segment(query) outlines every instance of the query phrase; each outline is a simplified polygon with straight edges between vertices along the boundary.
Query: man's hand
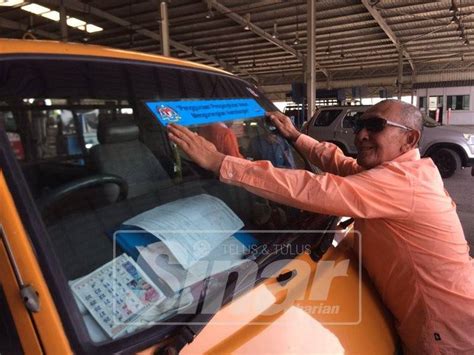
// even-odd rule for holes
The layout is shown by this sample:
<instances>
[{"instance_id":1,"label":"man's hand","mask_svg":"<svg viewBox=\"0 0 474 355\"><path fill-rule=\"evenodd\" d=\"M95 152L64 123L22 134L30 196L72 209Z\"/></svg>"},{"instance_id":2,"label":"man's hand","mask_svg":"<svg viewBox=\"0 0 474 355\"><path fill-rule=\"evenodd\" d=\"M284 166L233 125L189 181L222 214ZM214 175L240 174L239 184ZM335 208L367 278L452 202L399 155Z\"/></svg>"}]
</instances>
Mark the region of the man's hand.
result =
<instances>
[{"instance_id":1,"label":"man's hand","mask_svg":"<svg viewBox=\"0 0 474 355\"><path fill-rule=\"evenodd\" d=\"M175 143L198 165L205 169L210 170L219 175L220 168L225 155L217 151L216 147L213 144L197 134L191 131L185 127L173 124L169 124L167 127L170 140Z\"/></svg>"},{"instance_id":2,"label":"man's hand","mask_svg":"<svg viewBox=\"0 0 474 355\"><path fill-rule=\"evenodd\" d=\"M296 128L293 124L289 118L280 112L276 111L272 112L266 112L265 114L279 131L283 137L293 142L295 142L301 134Z\"/></svg>"}]
</instances>

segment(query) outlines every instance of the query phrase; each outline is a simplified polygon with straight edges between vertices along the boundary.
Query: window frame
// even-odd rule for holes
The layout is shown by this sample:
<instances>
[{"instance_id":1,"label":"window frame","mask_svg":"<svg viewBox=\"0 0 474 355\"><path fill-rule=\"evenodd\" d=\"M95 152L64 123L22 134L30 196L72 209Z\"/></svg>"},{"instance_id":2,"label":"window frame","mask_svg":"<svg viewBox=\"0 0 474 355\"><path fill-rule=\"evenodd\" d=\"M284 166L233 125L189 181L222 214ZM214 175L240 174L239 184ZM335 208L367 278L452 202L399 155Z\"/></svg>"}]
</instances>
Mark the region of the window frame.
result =
<instances>
[{"instance_id":1,"label":"window frame","mask_svg":"<svg viewBox=\"0 0 474 355\"><path fill-rule=\"evenodd\" d=\"M468 94L463 94L461 95L448 95L446 96L447 100L447 109L451 109L453 111L469 111L470 109L470 95ZM456 107L453 107L453 103L454 105Z\"/></svg>"}]
</instances>

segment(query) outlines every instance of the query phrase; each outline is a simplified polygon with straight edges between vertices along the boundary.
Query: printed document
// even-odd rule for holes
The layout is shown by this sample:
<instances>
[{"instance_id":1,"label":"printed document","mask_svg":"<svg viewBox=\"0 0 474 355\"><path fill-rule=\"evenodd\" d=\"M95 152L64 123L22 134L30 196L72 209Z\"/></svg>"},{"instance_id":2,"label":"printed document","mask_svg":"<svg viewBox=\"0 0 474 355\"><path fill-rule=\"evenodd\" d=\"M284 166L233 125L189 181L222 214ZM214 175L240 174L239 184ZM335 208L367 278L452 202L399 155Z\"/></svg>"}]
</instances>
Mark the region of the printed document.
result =
<instances>
[{"instance_id":1,"label":"printed document","mask_svg":"<svg viewBox=\"0 0 474 355\"><path fill-rule=\"evenodd\" d=\"M143 269L155 284L160 285L163 280L171 289L175 293L196 283L208 277L228 270L245 262L243 258L246 250L245 246L236 239L232 237L224 241L207 256L202 259L189 269L184 269L168 249L163 242L159 242L153 243L145 247L139 247L140 254L137 260L138 265Z\"/></svg>"},{"instance_id":2,"label":"printed document","mask_svg":"<svg viewBox=\"0 0 474 355\"><path fill-rule=\"evenodd\" d=\"M154 235L164 243L184 269L188 269L203 258L209 255L212 250L245 225L236 214L221 200L208 194L202 194L195 196L181 199L162 205L138 215L124 222L124 224L137 226Z\"/></svg>"},{"instance_id":3,"label":"printed document","mask_svg":"<svg viewBox=\"0 0 474 355\"><path fill-rule=\"evenodd\" d=\"M125 254L123 254L84 277L71 283L71 289L97 322L111 338L117 338L131 326L135 326L134 322L138 322L141 316L149 310L161 303L165 298L164 294L153 283L133 260Z\"/></svg>"}]
</instances>

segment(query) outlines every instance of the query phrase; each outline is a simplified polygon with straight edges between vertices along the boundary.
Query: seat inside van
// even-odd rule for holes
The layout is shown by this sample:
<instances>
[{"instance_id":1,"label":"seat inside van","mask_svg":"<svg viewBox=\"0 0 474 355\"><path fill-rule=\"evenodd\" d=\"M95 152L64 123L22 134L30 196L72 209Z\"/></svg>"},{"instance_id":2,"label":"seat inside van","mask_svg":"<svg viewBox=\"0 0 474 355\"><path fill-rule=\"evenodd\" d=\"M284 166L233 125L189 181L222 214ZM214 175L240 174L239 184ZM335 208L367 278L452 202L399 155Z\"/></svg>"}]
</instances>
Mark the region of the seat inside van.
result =
<instances>
[{"instance_id":1,"label":"seat inside van","mask_svg":"<svg viewBox=\"0 0 474 355\"><path fill-rule=\"evenodd\" d=\"M173 183L170 177L153 153L139 139L139 127L130 119L124 119L114 120L107 118L99 117L99 123L97 136L100 144L93 146L90 150L90 159L93 167L99 173L116 175L124 179L128 185L128 199L155 191L165 186L169 186ZM112 200L115 191L108 191L107 193ZM111 185L110 189L117 188Z\"/></svg>"}]
</instances>

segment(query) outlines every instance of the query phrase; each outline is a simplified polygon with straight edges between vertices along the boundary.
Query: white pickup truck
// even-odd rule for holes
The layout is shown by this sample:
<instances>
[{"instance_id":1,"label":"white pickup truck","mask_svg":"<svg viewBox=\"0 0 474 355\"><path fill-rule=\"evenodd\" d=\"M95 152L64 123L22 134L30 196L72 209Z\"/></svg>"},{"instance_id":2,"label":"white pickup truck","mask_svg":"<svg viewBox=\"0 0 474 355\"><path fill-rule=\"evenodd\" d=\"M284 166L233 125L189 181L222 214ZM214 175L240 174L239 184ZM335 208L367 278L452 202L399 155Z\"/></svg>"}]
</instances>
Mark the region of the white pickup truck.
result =
<instances>
[{"instance_id":1,"label":"white pickup truck","mask_svg":"<svg viewBox=\"0 0 474 355\"><path fill-rule=\"evenodd\" d=\"M440 126L433 120L429 118L425 118L424 127L421 140L419 146L420 152L423 157L430 156L437 166L443 178L447 178L453 175L460 168L474 165L474 129L472 128L449 126ZM331 142L337 145L346 155L351 156L357 155L357 150L354 144L354 134L351 128L350 120L362 115L370 106L332 106L320 108L311 119L302 126L302 132L318 140Z\"/></svg>"}]
</instances>

